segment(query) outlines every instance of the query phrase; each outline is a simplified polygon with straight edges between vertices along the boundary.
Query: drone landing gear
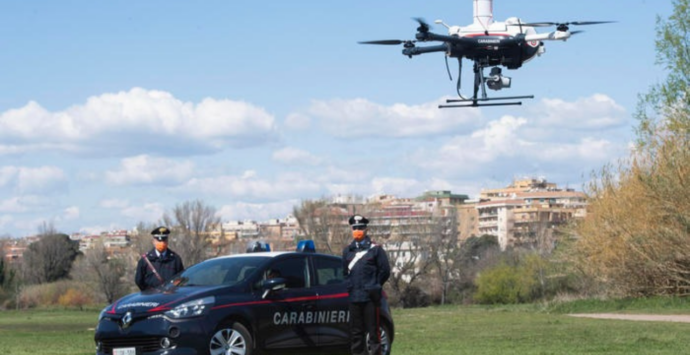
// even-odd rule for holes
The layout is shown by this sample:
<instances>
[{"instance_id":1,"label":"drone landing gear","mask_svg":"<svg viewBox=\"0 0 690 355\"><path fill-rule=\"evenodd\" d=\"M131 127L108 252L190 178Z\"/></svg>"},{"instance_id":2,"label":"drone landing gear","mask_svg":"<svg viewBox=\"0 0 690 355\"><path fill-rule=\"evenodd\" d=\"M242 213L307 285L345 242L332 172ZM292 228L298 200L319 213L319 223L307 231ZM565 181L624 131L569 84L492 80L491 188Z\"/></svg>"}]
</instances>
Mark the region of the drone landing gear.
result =
<instances>
[{"instance_id":1,"label":"drone landing gear","mask_svg":"<svg viewBox=\"0 0 690 355\"><path fill-rule=\"evenodd\" d=\"M450 99L446 100L447 105L439 105L438 108L459 108L466 107L497 106L522 105L522 101L498 102L490 103L486 101L518 100L523 99L533 99L535 95L498 97L488 98L486 92L487 81L490 88L497 90L510 86L510 78L502 77L500 68L496 67L492 68L491 77L485 79L483 71L488 65L479 64L475 61L473 70L475 75L473 96L470 98L463 97L460 93L461 78L459 74L457 85L457 89L460 99ZM481 97L478 97L478 92L481 87ZM461 59L459 59L460 71L462 67Z\"/></svg>"}]
</instances>

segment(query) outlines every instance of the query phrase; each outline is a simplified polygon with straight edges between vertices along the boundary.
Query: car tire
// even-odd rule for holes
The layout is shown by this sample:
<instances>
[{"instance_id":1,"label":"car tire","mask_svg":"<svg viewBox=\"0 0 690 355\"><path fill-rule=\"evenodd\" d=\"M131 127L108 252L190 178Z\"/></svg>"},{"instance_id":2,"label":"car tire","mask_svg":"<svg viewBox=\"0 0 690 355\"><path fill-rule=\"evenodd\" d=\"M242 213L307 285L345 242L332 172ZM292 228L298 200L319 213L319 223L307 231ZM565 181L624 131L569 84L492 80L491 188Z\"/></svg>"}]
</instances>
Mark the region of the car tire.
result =
<instances>
[{"instance_id":1,"label":"car tire","mask_svg":"<svg viewBox=\"0 0 690 355\"><path fill-rule=\"evenodd\" d=\"M248 330L239 322L228 322L220 325L209 340L209 355L251 355L253 347L253 340Z\"/></svg>"},{"instance_id":2,"label":"car tire","mask_svg":"<svg viewBox=\"0 0 690 355\"><path fill-rule=\"evenodd\" d=\"M380 327L381 337L381 355L391 355L391 346L390 329L386 323L382 323ZM369 332L366 336L367 346L367 353L371 353L371 350L368 345L369 341Z\"/></svg>"}]
</instances>

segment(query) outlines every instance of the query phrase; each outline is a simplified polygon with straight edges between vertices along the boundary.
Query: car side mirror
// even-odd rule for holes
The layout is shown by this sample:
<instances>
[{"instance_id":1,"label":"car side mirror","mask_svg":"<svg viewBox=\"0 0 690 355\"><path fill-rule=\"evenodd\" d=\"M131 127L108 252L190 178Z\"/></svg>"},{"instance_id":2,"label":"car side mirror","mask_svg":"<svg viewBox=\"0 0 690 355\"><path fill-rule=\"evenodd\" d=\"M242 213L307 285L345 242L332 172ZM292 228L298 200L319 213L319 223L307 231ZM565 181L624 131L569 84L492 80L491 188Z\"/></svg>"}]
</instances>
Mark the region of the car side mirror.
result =
<instances>
[{"instance_id":1,"label":"car side mirror","mask_svg":"<svg viewBox=\"0 0 690 355\"><path fill-rule=\"evenodd\" d=\"M286 288L287 280L284 278L279 277L275 278L264 280L261 287L263 290L262 299L265 299L270 293Z\"/></svg>"}]
</instances>

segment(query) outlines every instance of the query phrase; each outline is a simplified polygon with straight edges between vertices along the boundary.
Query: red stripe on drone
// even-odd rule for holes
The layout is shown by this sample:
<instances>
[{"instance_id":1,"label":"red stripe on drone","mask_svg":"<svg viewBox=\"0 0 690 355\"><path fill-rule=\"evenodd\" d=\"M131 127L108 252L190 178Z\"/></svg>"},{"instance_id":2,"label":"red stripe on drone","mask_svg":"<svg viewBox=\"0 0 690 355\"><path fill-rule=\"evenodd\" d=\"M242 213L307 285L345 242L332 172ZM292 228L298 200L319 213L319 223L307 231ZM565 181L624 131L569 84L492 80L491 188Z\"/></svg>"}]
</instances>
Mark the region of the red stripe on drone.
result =
<instances>
[{"instance_id":1,"label":"red stripe on drone","mask_svg":"<svg viewBox=\"0 0 690 355\"><path fill-rule=\"evenodd\" d=\"M510 34L502 33L489 33L488 35L484 33L475 33L471 34L468 34L463 37L467 37L492 36L497 36L508 37L512 36Z\"/></svg>"}]
</instances>

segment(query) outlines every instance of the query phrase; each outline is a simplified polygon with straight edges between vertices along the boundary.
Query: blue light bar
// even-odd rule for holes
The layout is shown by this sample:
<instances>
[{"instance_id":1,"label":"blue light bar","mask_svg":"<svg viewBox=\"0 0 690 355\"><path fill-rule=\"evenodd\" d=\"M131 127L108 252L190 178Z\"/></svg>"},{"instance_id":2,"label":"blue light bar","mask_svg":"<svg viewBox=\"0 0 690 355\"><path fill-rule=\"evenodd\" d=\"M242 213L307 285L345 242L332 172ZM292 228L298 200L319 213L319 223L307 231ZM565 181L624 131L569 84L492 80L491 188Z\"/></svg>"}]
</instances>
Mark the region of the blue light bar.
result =
<instances>
[{"instance_id":1,"label":"blue light bar","mask_svg":"<svg viewBox=\"0 0 690 355\"><path fill-rule=\"evenodd\" d=\"M302 240L300 242L299 240L296 250L299 252L315 252L315 244L313 240Z\"/></svg>"}]
</instances>

